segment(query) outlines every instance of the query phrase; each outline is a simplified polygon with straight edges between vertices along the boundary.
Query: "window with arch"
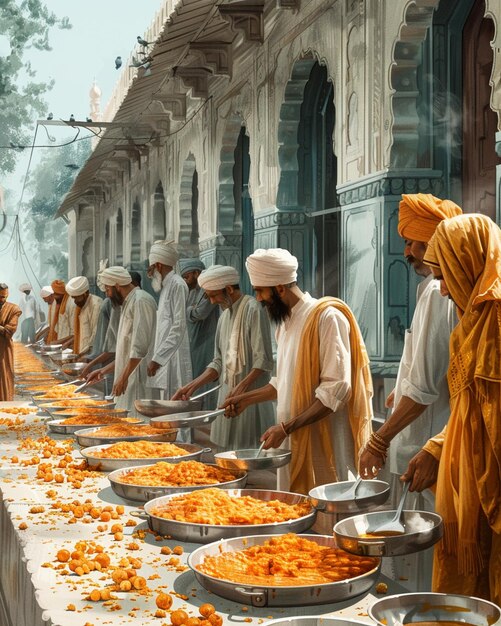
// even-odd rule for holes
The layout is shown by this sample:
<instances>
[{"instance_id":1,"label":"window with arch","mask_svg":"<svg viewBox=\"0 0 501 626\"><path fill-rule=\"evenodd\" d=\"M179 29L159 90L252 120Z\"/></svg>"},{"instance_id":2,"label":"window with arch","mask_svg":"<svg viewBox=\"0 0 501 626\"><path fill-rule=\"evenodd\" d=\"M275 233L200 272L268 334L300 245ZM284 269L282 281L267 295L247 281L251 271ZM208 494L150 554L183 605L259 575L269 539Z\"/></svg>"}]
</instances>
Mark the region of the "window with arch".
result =
<instances>
[{"instance_id":1,"label":"window with arch","mask_svg":"<svg viewBox=\"0 0 501 626\"><path fill-rule=\"evenodd\" d=\"M159 182L154 192L152 224L153 228L153 241L165 239L167 234L166 221L166 209L164 192L163 187L161 182Z\"/></svg>"}]
</instances>

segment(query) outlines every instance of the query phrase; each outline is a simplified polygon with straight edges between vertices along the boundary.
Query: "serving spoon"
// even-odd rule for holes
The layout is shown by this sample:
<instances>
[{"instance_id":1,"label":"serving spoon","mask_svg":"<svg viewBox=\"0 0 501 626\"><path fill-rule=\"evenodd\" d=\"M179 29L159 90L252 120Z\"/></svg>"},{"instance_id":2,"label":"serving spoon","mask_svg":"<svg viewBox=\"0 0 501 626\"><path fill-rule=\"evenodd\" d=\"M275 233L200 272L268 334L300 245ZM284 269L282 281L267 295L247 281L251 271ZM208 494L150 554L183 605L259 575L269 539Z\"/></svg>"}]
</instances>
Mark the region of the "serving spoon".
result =
<instances>
[{"instance_id":1,"label":"serving spoon","mask_svg":"<svg viewBox=\"0 0 501 626\"><path fill-rule=\"evenodd\" d=\"M365 531L366 534L377 534L384 533L389 535L392 534L405 534L405 527L401 521L401 516L405 499L409 490L410 482L407 482L404 487L402 495L397 509L393 518L387 522L377 525L378 524L373 525L369 524Z\"/></svg>"}]
</instances>

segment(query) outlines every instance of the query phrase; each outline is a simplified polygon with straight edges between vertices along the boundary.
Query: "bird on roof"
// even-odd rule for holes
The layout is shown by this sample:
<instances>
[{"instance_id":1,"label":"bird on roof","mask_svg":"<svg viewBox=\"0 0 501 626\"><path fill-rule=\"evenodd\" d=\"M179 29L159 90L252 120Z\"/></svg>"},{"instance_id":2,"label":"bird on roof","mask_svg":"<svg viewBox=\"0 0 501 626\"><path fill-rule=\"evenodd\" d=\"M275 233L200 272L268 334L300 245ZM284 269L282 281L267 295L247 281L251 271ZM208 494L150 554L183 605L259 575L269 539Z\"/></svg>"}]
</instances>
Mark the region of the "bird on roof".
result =
<instances>
[{"instance_id":1,"label":"bird on roof","mask_svg":"<svg viewBox=\"0 0 501 626\"><path fill-rule=\"evenodd\" d=\"M71 114L69 120L71 122L75 122L75 118L74 114Z\"/></svg>"},{"instance_id":2,"label":"bird on roof","mask_svg":"<svg viewBox=\"0 0 501 626\"><path fill-rule=\"evenodd\" d=\"M91 123L93 122L92 118L88 117L87 116L86 121L87 123Z\"/></svg>"},{"instance_id":3,"label":"bird on roof","mask_svg":"<svg viewBox=\"0 0 501 626\"><path fill-rule=\"evenodd\" d=\"M115 60L115 69L119 69L122 65L122 60L121 56L117 56Z\"/></svg>"},{"instance_id":4,"label":"bird on roof","mask_svg":"<svg viewBox=\"0 0 501 626\"><path fill-rule=\"evenodd\" d=\"M128 66L131 67L139 67L143 66L144 62L143 60L140 60L133 56L132 55L132 60L130 65Z\"/></svg>"},{"instance_id":5,"label":"bird on roof","mask_svg":"<svg viewBox=\"0 0 501 626\"><path fill-rule=\"evenodd\" d=\"M52 120L53 118L53 114L54 113L50 112L47 117L47 120Z\"/></svg>"},{"instance_id":6,"label":"bird on roof","mask_svg":"<svg viewBox=\"0 0 501 626\"><path fill-rule=\"evenodd\" d=\"M153 45L153 42L148 42L141 37L142 36L137 36L137 41L139 45L146 46Z\"/></svg>"}]
</instances>

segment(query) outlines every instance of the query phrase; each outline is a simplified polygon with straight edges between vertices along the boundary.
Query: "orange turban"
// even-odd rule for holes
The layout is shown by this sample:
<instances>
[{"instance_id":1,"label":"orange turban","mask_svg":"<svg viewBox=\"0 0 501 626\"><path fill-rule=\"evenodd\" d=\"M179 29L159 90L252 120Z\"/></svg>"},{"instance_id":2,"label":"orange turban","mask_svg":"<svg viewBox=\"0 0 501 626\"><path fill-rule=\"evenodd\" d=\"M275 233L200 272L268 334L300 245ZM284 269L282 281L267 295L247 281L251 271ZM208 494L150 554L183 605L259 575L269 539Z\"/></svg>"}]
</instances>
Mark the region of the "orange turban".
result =
<instances>
[{"instance_id":1,"label":"orange turban","mask_svg":"<svg viewBox=\"0 0 501 626\"><path fill-rule=\"evenodd\" d=\"M399 207L399 216L398 231L400 236L405 239L427 243L433 235L437 226L442 220L462 214L461 208L452 201L439 199L430 194L420 194L403 194Z\"/></svg>"},{"instance_id":2,"label":"orange turban","mask_svg":"<svg viewBox=\"0 0 501 626\"><path fill-rule=\"evenodd\" d=\"M55 294L64 294L66 293L65 286L65 282L61 280L54 280L51 284L52 289Z\"/></svg>"}]
</instances>

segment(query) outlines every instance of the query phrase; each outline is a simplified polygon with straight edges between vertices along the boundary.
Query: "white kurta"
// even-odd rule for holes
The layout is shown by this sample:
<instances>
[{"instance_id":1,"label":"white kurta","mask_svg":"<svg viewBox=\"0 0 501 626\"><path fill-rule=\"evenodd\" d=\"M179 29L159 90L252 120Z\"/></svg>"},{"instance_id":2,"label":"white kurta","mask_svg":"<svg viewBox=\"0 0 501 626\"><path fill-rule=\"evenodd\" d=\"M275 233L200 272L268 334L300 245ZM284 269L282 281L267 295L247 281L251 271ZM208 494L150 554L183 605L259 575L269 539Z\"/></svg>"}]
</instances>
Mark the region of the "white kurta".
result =
<instances>
[{"instance_id":1,"label":"white kurta","mask_svg":"<svg viewBox=\"0 0 501 626\"><path fill-rule=\"evenodd\" d=\"M315 391L315 397L333 411L326 418L329 422L337 475L339 481L347 480L358 473L354 463L354 444L346 405L351 393L351 357L349 341L350 331L349 322L343 314L333 307L327 307L320 317L319 322L320 352L320 383ZM277 417L279 422L285 422L291 418L290 411L298 349L306 320L318 301L305 293L303 297L292 309L291 317L278 326L276 333L277 345L277 375L269 381L277 390ZM278 489L288 491L290 486L289 467L278 469ZM315 473L317 485L332 482L332 477L322 475L321 466ZM290 450L290 441L287 437L281 447ZM313 439L313 451L316 446Z\"/></svg>"},{"instance_id":2,"label":"white kurta","mask_svg":"<svg viewBox=\"0 0 501 626\"><path fill-rule=\"evenodd\" d=\"M68 296L64 313L59 312L58 320L55 329L59 340L63 339L72 335L74 331L74 318L75 310L76 306L72 297Z\"/></svg>"},{"instance_id":3,"label":"white kurta","mask_svg":"<svg viewBox=\"0 0 501 626\"><path fill-rule=\"evenodd\" d=\"M103 304L103 299L90 293L80 313L79 319L80 325L80 340L78 349L78 353L85 352L92 347L97 328L97 325L102 304Z\"/></svg>"},{"instance_id":4,"label":"white kurta","mask_svg":"<svg viewBox=\"0 0 501 626\"><path fill-rule=\"evenodd\" d=\"M245 363L241 372L236 376L235 385L242 381L252 369L260 369L264 372L248 390L266 385L269 380L269 374L273 367L270 327L268 317L260 304L253 298L244 298L243 296L223 312L218 322L215 341L214 358L208 366L219 373L222 386L219 391L218 406L224 401L232 387L226 382L230 342L239 310L243 306L240 328L242 334L238 343L242 348ZM259 447L261 435L275 423L275 409L272 402L265 402L251 406L234 419L218 416L211 426L210 440L224 450L248 449Z\"/></svg>"},{"instance_id":5,"label":"white kurta","mask_svg":"<svg viewBox=\"0 0 501 626\"><path fill-rule=\"evenodd\" d=\"M129 378L127 388L124 394L115 398L117 408L128 408L131 415L137 415L134 405L134 400L149 398L146 391L147 365L147 359L145 358L152 349L155 337L156 319L156 304L154 298L146 292L136 287L128 295L123 302L117 336L117 343L115 359L115 368L114 377L116 381L130 360L138 358L142 359Z\"/></svg>"},{"instance_id":6,"label":"white kurta","mask_svg":"<svg viewBox=\"0 0 501 626\"><path fill-rule=\"evenodd\" d=\"M403 353L398 372L394 396L395 408L403 395L420 404L428 405L423 413L392 440L389 450L392 502L396 506L402 492L402 484L398 478L407 468L409 461L422 447L429 438L442 430L449 417L449 393L446 375L449 361L449 336L457 322L455 306L451 300L440 295L440 283L431 275L419 284L417 291L417 302L410 329L406 330ZM394 578L404 580L403 584L413 591L425 591L430 589L433 549L393 559ZM405 509L434 511L434 494L428 489L420 493L409 493L406 499Z\"/></svg>"},{"instance_id":7,"label":"white kurta","mask_svg":"<svg viewBox=\"0 0 501 626\"><path fill-rule=\"evenodd\" d=\"M146 384L150 387L157 388L164 392L164 397L168 399L180 388L192 380L191 360L186 315L186 303L189 290L184 280L172 271L163 278L157 313L157 318L155 342L151 360L161 365L156 374L148 379Z\"/></svg>"}]
</instances>

